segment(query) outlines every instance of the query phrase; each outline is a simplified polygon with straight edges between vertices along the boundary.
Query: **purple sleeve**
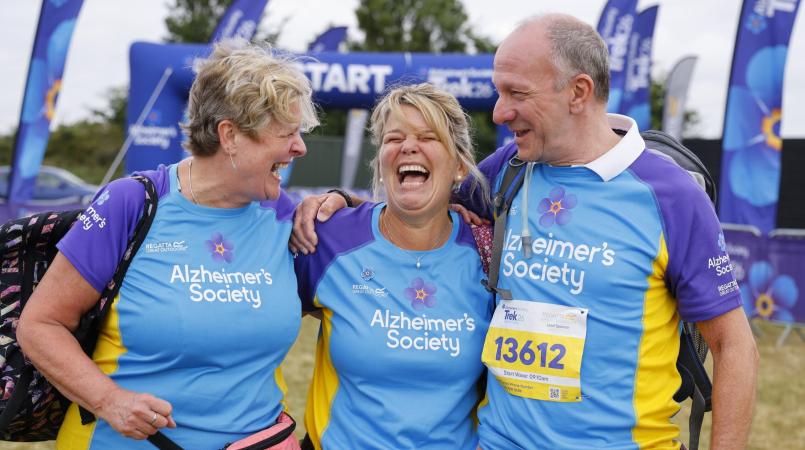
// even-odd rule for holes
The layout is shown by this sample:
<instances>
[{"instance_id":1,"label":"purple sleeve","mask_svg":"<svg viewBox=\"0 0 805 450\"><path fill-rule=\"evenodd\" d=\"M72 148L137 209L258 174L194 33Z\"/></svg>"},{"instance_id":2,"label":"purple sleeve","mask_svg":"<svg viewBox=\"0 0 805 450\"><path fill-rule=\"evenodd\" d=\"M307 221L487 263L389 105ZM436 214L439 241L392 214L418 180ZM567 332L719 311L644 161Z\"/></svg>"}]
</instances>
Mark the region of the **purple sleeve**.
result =
<instances>
[{"instance_id":1,"label":"purple sleeve","mask_svg":"<svg viewBox=\"0 0 805 450\"><path fill-rule=\"evenodd\" d=\"M697 322L711 319L741 306L741 298L726 250L723 233L711 202L707 195L684 170L663 158L644 152L632 166L635 173L653 188L661 211L669 259L666 274L666 280L670 290L677 300L680 314L684 321Z\"/></svg>"},{"instance_id":2,"label":"purple sleeve","mask_svg":"<svg viewBox=\"0 0 805 450\"><path fill-rule=\"evenodd\" d=\"M145 190L141 183L133 179L123 178L112 182L98 192L94 200L78 218L77 222L56 246L78 271L98 292L102 292L105 286L112 277L126 247L130 236L143 210Z\"/></svg>"},{"instance_id":3,"label":"purple sleeve","mask_svg":"<svg viewBox=\"0 0 805 450\"><path fill-rule=\"evenodd\" d=\"M268 200L260 202L261 207L274 209L277 214L277 220L282 221L292 221L294 216L296 205L291 197L282 189L277 200Z\"/></svg>"},{"instance_id":4,"label":"purple sleeve","mask_svg":"<svg viewBox=\"0 0 805 450\"><path fill-rule=\"evenodd\" d=\"M338 211L326 222L316 222L316 232L319 238L319 243L315 252L307 255L299 254L294 258L294 263L298 286L298 291L302 304L303 310L310 311L315 309L314 302L318 284L329 267L338 256L358 248L374 240L371 226L373 209L376 204L369 202L365 202L356 208L345 208Z\"/></svg>"},{"instance_id":5,"label":"purple sleeve","mask_svg":"<svg viewBox=\"0 0 805 450\"><path fill-rule=\"evenodd\" d=\"M499 148L479 163L478 168L485 177L490 185L492 198L497 190L496 181L498 176L502 171L507 161L516 153L517 149L515 144L511 143L507 145ZM491 202L485 202L480 198L481 194L478 190L471 192L472 180L468 178L461 186L458 193L455 194L454 201L462 205L486 219L492 219L492 212L487 205Z\"/></svg>"}]
</instances>

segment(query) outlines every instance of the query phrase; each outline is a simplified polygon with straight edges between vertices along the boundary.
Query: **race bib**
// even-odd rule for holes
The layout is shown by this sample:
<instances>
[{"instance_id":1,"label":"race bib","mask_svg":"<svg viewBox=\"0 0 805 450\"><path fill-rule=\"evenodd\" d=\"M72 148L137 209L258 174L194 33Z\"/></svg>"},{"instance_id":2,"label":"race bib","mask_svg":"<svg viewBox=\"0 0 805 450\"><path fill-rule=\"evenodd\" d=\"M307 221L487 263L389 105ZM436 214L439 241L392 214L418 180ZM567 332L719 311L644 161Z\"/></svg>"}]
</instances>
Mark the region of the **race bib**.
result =
<instances>
[{"instance_id":1,"label":"race bib","mask_svg":"<svg viewBox=\"0 0 805 450\"><path fill-rule=\"evenodd\" d=\"M506 391L513 395L540 400L563 402L581 402L580 370L586 335L586 324L588 309L562 306L522 300L501 300L497 307L485 339L482 360Z\"/></svg>"}]
</instances>

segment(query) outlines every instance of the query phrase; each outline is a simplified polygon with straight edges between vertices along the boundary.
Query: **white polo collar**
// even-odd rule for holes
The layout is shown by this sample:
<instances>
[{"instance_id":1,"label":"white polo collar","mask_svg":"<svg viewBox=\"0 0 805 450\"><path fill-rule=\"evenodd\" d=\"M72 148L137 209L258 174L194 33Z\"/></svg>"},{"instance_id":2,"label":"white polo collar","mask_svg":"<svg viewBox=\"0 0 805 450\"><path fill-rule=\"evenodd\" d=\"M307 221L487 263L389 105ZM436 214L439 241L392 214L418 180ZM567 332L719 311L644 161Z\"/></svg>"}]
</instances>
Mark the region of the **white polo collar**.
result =
<instances>
[{"instance_id":1,"label":"white polo collar","mask_svg":"<svg viewBox=\"0 0 805 450\"><path fill-rule=\"evenodd\" d=\"M636 123L632 118L626 116L614 114L607 114L610 128L620 130L625 130L626 134L622 136L619 142L605 153L596 159L584 165L586 167L593 171L600 176L603 181L609 181L627 169L639 156L645 148L645 143L641 136Z\"/></svg>"}]
</instances>

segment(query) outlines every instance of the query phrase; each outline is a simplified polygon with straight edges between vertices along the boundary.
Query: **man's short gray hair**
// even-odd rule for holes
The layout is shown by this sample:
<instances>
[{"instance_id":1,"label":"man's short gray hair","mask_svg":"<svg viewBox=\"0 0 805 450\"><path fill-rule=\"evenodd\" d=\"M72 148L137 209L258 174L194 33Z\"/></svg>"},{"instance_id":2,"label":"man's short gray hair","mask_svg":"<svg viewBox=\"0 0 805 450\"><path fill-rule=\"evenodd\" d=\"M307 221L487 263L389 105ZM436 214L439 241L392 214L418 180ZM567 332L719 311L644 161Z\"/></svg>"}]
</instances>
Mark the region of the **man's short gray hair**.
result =
<instances>
[{"instance_id":1,"label":"man's short gray hair","mask_svg":"<svg viewBox=\"0 0 805 450\"><path fill-rule=\"evenodd\" d=\"M551 59L558 73L555 89L564 89L572 77L581 74L588 74L594 82L594 93L597 100L604 103L608 101L610 83L609 60L608 49L604 40L593 27L572 16L561 14L547 14L528 20L524 26L537 22L546 22L546 32L551 44Z\"/></svg>"}]
</instances>

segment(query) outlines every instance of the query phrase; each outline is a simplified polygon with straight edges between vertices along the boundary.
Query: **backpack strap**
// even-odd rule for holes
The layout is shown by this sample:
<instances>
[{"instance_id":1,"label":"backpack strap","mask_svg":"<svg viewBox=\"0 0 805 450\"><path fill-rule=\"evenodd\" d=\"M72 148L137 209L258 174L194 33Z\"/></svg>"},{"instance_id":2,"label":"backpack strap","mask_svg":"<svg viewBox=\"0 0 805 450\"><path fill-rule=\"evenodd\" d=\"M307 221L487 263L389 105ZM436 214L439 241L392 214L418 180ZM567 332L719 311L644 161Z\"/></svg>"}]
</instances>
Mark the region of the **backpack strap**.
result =
<instances>
[{"instance_id":1,"label":"backpack strap","mask_svg":"<svg viewBox=\"0 0 805 450\"><path fill-rule=\"evenodd\" d=\"M132 236L111 280L102 293L98 302L90 313L83 316L75 334L87 356L93 354L98 337L102 322L111 307L111 305L118 293L124 277L134 257L148 234L156 212L158 197L155 186L149 178L141 175L131 176L145 186L145 199L142 214L136 225ZM94 421L96 417L83 407L79 406L81 421L85 425Z\"/></svg>"},{"instance_id":2,"label":"backpack strap","mask_svg":"<svg viewBox=\"0 0 805 450\"><path fill-rule=\"evenodd\" d=\"M707 348L703 342L699 343L702 339L694 323L683 322L680 337L680 348L677 363L677 368L682 380L682 385L673 398L679 403L689 397L692 399L691 410L689 417L689 439L688 450L697 450L698 446L703 419L705 413L711 411L712 384L703 365L703 361L706 357Z\"/></svg>"},{"instance_id":3,"label":"backpack strap","mask_svg":"<svg viewBox=\"0 0 805 450\"><path fill-rule=\"evenodd\" d=\"M499 277L499 267L502 255L507 218L511 204L524 181L524 162L515 156L506 162L507 166L500 187L493 200L494 216L494 227L492 253L491 261L489 265L489 273L488 280L483 280L482 283L488 291L500 296L504 299L512 299L511 291L497 287Z\"/></svg>"}]
</instances>

